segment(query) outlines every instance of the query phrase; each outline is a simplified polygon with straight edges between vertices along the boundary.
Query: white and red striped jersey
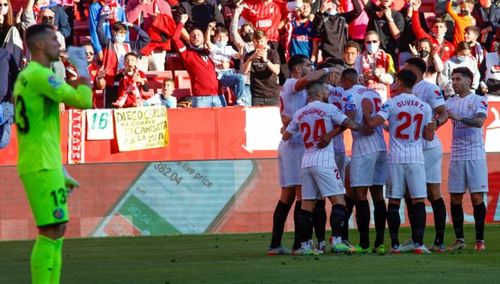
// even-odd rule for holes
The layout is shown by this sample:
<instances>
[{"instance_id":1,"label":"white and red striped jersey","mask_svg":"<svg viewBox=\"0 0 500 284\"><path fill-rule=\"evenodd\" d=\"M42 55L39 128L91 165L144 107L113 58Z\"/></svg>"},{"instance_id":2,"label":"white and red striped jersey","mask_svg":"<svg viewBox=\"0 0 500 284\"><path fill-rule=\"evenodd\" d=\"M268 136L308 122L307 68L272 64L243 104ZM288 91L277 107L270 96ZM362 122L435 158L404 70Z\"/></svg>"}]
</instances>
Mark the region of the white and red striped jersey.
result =
<instances>
[{"instance_id":1,"label":"white and red striped jersey","mask_svg":"<svg viewBox=\"0 0 500 284\"><path fill-rule=\"evenodd\" d=\"M307 94L306 90L295 91L294 87L298 79L292 78L288 78L285 82L280 91L281 114L286 116L292 118L297 110L303 107L307 104ZM286 142L297 144L302 144L302 138L300 133L295 133L291 139Z\"/></svg>"},{"instance_id":2,"label":"white and red striped jersey","mask_svg":"<svg viewBox=\"0 0 500 284\"><path fill-rule=\"evenodd\" d=\"M415 84L411 92L420 99L428 104L431 108L433 110L440 106L445 105L445 102L442 89L437 85L427 81L423 80ZM423 149L429 149L441 146L441 142L436 134L433 141L424 140L423 145ZM432 113L432 117L436 116L434 110Z\"/></svg>"},{"instance_id":3,"label":"white and red striped jersey","mask_svg":"<svg viewBox=\"0 0 500 284\"><path fill-rule=\"evenodd\" d=\"M451 158L452 161L465 160L482 160L486 159L485 146L483 136L483 128L471 127L461 122L456 121L452 121L453 128L452 133ZM460 117L475 118L480 113L487 115L488 109L488 105L487 98L482 96L476 95L473 91L470 94L463 98L455 96L447 100L446 104L447 110Z\"/></svg>"},{"instance_id":4,"label":"white and red striped jersey","mask_svg":"<svg viewBox=\"0 0 500 284\"><path fill-rule=\"evenodd\" d=\"M382 103L382 99L379 93L371 89L361 85L356 85L346 91L344 95L346 98L345 111L355 111L355 116L354 120L358 123L362 125L364 124L362 105L363 99L368 98L372 103L372 115L375 115L380 110ZM351 131L353 139L352 154L353 157L366 155L372 153L380 151L387 151L386 143L383 137L383 130L381 125L375 129L375 134L367 136L355 131Z\"/></svg>"},{"instance_id":5,"label":"white and red striped jersey","mask_svg":"<svg viewBox=\"0 0 500 284\"><path fill-rule=\"evenodd\" d=\"M347 100L345 96L344 95L344 90L343 88L330 85L328 85L329 92L328 101L329 104L333 104L343 112L344 112L344 107ZM334 149L335 153L345 153L345 148L343 132L333 138ZM340 127L340 125L335 125L334 128Z\"/></svg>"},{"instance_id":6,"label":"white and red striped jersey","mask_svg":"<svg viewBox=\"0 0 500 284\"><path fill-rule=\"evenodd\" d=\"M301 132L304 143L305 150L302 162L302 168L305 168L315 166L329 168L335 168L335 155L333 147L333 143L331 143L326 147L321 149L317 147L317 144L325 134L333 130L335 124L342 124L347 117L334 105L316 101L314 101L299 110L295 113L291 122L287 128L287 132L294 133Z\"/></svg>"},{"instance_id":7,"label":"white and red striped jersey","mask_svg":"<svg viewBox=\"0 0 500 284\"><path fill-rule=\"evenodd\" d=\"M423 147L423 131L425 125L432 121L432 110L428 104L411 94L402 93L388 100L377 114L389 122L390 143L389 148L388 163L399 163L424 164Z\"/></svg>"},{"instance_id":8,"label":"white and red striped jersey","mask_svg":"<svg viewBox=\"0 0 500 284\"><path fill-rule=\"evenodd\" d=\"M247 0L244 2L248 5L248 9L244 9L241 16L247 21L251 23L256 29L264 31L269 41L277 42L279 39L279 34L278 27L282 19L287 16L288 12L287 5L287 1L277 0L269 2L264 2L260 0Z\"/></svg>"}]
</instances>

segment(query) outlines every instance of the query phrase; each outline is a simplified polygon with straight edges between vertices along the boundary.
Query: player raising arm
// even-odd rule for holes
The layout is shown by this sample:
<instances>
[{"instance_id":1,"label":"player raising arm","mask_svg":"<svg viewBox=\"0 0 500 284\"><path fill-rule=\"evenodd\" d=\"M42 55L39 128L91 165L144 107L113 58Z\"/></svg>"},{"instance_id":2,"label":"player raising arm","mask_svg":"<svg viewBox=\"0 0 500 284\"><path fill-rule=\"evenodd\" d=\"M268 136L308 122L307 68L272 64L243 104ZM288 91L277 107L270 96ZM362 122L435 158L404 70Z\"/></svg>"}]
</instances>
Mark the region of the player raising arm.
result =
<instances>
[{"instance_id":1,"label":"player raising arm","mask_svg":"<svg viewBox=\"0 0 500 284\"><path fill-rule=\"evenodd\" d=\"M486 97L476 95L471 88L473 73L466 67L461 67L453 70L452 75L452 86L457 96L450 98L446 103L449 116L453 123L452 135L451 158L448 177L448 189L450 196L452 221L456 237L456 241L447 249L452 250L458 250L465 247L463 228L464 216L462 205L463 196L468 188L473 206L473 212L475 223L476 238L475 251L481 251L485 249L484 238L484 227L486 208L484 201L484 194L488 192L488 173L482 127L487 117L488 106Z\"/></svg>"},{"instance_id":2,"label":"player raising arm","mask_svg":"<svg viewBox=\"0 0 500 284\"><path fill-rule=\"evenodd\" d=\"M308 240L313 224L313 212L316 200L322 197L328 198L332 204L332 210L330 220L333 238L333 251L340 253L353 253L354 249L345 245L342 241L341 235L346 222L346 210L344 197L345 189L335 162L333 143L329 143L334 135L334 125L338 124L356 131L370 132L369 130L348 118L335 106L331 104L324 103L329 94L328 86L321 82L314 82L307 87L308 104L295 112L292 120L283 134L283 140L289 140L294 133L301 132L305 149L302 161L302 206L299 212L296 229L301 242L301 248L295 251L296 254L316 254L316 251L312 249ZM318 143L324 140L328 132L327 146L323 148L318 148Z\"/></svg>"},{"instance_id":3,"label":"player raising arm","mask_svg":"<svg viewBox=\"0 0 500 284\"><path fill-rule=\"evenodd\" d=\"M396 90L398 95L385 103L377 115L372 116L372 102L366 99L362 101L365 123L371 127L378 127L388 120L389 124L390 143L389 147L388 164L389 177L386 195L389 200L387 219L391 240L391 253L400 253L398 235L400 223L400 217L399 213L400 201L403 197L408 186L414 209L415 253L430 253L423 243L426 217L424 200L427 196L424 157L422 147L422 137L429 141L433 140L435 124L432 120L432 111L430 106L412 94L411 91L417 79L416 75L411 70L402 70L397 73Z\"/></svg>"},{"instance_id":4,"label":"player raising arm","mask_svg":"<svg viewBox=\"0 0 500 284\"><path fill-rule=\"evenodd\" d=\"M58 60L60 55L60 46L57 40L56 31L51 25L40 24L29 27L26 32L25 41L30 51L32 59L24 70L19 74L14 87L14 96L16 104L16 117L19 155L17 169L24 186L39 232L34 245L31 256L31 271L33 283L59 283L62 260L62 250L63 238L68 220L67 191L79 184L63 170L60 140L59 102L77 108L92 108L92 95L87 68L85 49L72 47L68 48L68 59L77 68L78 76L76 89L56 77L50 68L51 62Z\"/></svg>"}]
</instances>

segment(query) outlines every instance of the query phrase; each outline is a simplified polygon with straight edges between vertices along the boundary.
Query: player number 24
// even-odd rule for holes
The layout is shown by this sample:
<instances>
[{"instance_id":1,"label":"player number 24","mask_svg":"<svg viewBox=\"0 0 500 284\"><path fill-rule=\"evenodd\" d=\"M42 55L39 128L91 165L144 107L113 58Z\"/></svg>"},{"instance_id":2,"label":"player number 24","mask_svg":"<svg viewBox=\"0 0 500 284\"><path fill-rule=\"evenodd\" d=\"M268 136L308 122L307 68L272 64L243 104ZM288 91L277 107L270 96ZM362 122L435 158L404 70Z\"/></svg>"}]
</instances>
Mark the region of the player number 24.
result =
<instances>
[{"instance_id":1,"label":"player number 24","mask_svg":"<svg viewBox=\"0 0 500 284\"><path fill-rule=\"evenodd\" d=\"M323 119L319 119L314 122L314 125L312 131L313 136L313 140L316 141L320 140L326 133L326 129L324 120ZM303 133L304 133L303 137L304 143L306 149L310 148L314 146L314 143L311 141L307 141L310 139L311 133L311 128L309 124L304 122L300 124L300 128L302 132Z\"/></svg>"}]
</instances>

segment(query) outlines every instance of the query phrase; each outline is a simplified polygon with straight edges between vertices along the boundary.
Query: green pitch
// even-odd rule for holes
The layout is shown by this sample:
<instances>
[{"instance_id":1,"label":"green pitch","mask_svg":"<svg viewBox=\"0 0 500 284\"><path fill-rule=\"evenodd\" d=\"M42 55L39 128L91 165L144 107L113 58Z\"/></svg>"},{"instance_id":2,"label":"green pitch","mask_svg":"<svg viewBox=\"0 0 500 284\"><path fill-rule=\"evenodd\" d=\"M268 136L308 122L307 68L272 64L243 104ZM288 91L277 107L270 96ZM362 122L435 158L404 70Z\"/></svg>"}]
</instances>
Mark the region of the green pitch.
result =
<instances>
[{"instance_id":1,"label":"green pitch","mask_svg":"<svg viewBox=\"0 0 500 284\"><path fill-rule=\"evenodd\" d=\"M266 256L266 251L270 238L270 234L247 234L157 237L83 239L67 239L64 245L62 283L196 283L404 283L499 283L500 275L500 225L487 225L485 234L487 250L480 253L473 252L473 242L474 230L472 226L466 226L465 234L468 248L458 253L449 253L426 255L403 254L399 255L356 255L350 256L329 254L316 257L300 256ZM0 283L30 283L29 258L33 241L13 241L0 243ZM433 227L426 230L426 244L430 245L433 238ZM446 240L447 245L453 240L452 229L448 226ZM283 243L289 247L292 242L292 234L287 234ZM402 229L401 242L409 237L409 229ZM352 243L356 243L357 231L350 231ZM386 232L386 246L389 237Z\"/></svg>"}]
</instances>

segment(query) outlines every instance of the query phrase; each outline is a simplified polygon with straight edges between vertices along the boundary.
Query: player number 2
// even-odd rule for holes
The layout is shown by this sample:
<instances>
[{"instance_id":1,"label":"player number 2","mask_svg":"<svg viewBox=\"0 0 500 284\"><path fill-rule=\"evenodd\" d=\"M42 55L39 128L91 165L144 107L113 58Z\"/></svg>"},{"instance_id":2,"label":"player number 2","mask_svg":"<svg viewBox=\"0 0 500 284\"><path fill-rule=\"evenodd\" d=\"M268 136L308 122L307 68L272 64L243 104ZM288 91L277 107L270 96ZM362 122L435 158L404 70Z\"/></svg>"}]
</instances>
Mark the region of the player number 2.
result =
<instances>
[{"instance_id":1,"label":"player number 2","mask_svg":"<svg viewBox=\"0 0 500 284\"><path fill-rule=\"evenodd\" d=\"M66 195L66 189L62 188L59 188L61 189L51 191L51 193L50 194L53 199L54 203L55 206L59 206L59 204L64 204L67 202Z\"/></svg>"},{"instance_id":2,"label":"player number 2","mask_svg":"<svg viewBox=\"0 0 500 284\"><path fill-rule=\"evenodd\" d=\"M326 133L326 129L324 120L323 119L319 119L314 122L313 131L312 130L313 136L313 140L316 141L320 140ZM311 128L309 124L304 122L300 126L301 131L304 133L303 137L305 148L307 149L314 146L314 143L311 141L307 141L310 139L311 133Z\"/></svg>"},{"instance_id":3,"label":"player number 2","mask_svg":"<svg viewBox=\"0 0 500 284\"><path fill-rule=\"evenodd\" d=\"M423 118L423 114L416 114L412 119L411 114L410 114L406 112L402 112L397 115L397 120L400 121L405 120L402 124L397 127L396 132L396 137L401 139L408 140L409 138L409 134L402 133L407 129L408 128L409 128L412 122L416 123L415 131L414 136L414 140L418 140L420 136L420 131Z\"/></svg>"},{"instance_id":4,"label":"player number 2","mask_svg":"<svg viewBox=\"0 0 500 284\"><path fill-rule=\"evenodd\" d=\"M17 96L16 101L16 106L19 110L19 117L16 122L18 131L23 134L26 134L29 130L30 126L28 118L26 115L26 105L24 100L22 96Z\"/></svg>"}]
</instances>

